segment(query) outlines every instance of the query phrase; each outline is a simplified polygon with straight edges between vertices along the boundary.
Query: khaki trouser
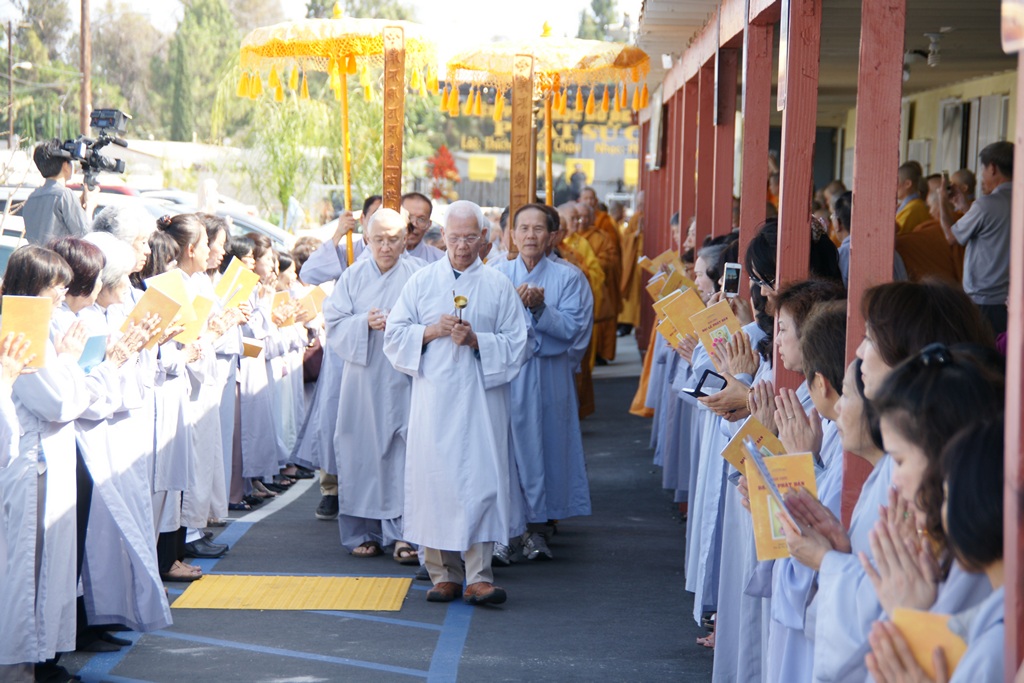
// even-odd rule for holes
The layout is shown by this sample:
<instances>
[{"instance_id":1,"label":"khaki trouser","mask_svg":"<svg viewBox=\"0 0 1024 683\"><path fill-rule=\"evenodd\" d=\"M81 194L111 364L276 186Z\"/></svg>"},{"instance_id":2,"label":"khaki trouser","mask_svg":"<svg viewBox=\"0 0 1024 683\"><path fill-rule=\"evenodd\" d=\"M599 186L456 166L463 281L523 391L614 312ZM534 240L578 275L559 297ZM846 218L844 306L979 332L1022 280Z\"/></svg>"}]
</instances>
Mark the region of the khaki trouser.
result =
<instances>
[{"instance_id":1,"label":"khaki trouser","mask_svg":"<svg viewBox=\"0 0 1024 683\"><path fill-rule=\"evenodd\" d=\"M424 563L434 585L444 582L452 582L460 585L465 581L467 585L480 582L493 583L491 564L494 546L493 542L472 544L464 553L421 547L420 551L424 558ZM463 558L466 564L463 570Z\"/></svg>"}]
</instances>

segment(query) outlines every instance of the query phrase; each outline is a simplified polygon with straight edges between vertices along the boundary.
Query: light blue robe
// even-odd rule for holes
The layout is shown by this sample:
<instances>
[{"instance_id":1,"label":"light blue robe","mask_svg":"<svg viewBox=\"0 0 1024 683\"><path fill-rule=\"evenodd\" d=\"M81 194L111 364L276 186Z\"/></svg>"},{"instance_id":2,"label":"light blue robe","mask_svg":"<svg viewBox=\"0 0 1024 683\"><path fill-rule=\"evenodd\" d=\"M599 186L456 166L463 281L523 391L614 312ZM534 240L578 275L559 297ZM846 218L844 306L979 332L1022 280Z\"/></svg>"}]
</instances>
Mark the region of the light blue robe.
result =
<instances>
[{"instance_id":1,"label":"light blue robe","mask_svg":"<svg viewBox=\"0 0 1024 683\"><path fill-rule=\"evenodd\" d=\"M823 560L819 574L818 592L807 615L807 631L814 631L814 682L862 682L869 676L863 660L869 649L867 637L873 623L884 615L873 586L860 564L858 553L862 552L873 560L868 537L878 519L879 506L888 504L888 493L892 479L892 460L887 454L879 462L865 483L854 511L849 534L853 554L829 551ZM978 604L991 593L991 586L983 575L967 574L955 562L948 576L939 587L937 599L930 611L943 614L954 614ZM838 620L834 615L846 615Z\"/></svg>"},{"instance_id":2,"label":"light blue robe","mask_svg":"<svg viewBox=\"0 0 1024 683\"><path fill-rule=\"evenodd\" d=\"M954 616L950 623L950 628L965 637L968 647L966 653L960 661L949 683L999 683L1004 680L1004 647L1005 588L1001 587L989 595L978 607L971 610L969 624L965 624L960 614Z\"/></svg>"},{"instance_id":3,"label":"light blue robe","mask_svg":"<svg viewBox=\"0 0 1024 683\"><path fill-rule=\"evenodd\" d=\"M525 283L544 288L545 304L539 314L523 309L535 339L533 355L523 366L511 385L511 447L518 473L518 481L526 506L526 522L537 523L591 514L590 494L580 429L574 376L575 364L570 356L574 344L589 331L593 313L582 293L583 282L569 267L542 257L532 271L528 271L521 257L496 263L494 268L508 277L516 288Z\"/></svg>"},{"instance_id":4,"label":"light blue robe","mask_svg":"<svg viewBox=\"0 0 1024 683\"><path fill-rule=\"evenodd\" d=\"M323 242L320 248L313 252L301 268L299 272L299 279L304 283L310 285L316 285L337 280L348 264L347 253L347 240L343 238L337 247L331 239ZM365 245L361 234L353 233L353 263L361 256L365 249Z\"/></svg>"},{"instance_id":5,"label":"light blue robe","mask_svg":"<svg viewBox=\"0 0 1024 683\"><path fill-rule=\"evenodd\" d=\"M653 334L654 340L653 346L648 346L647 353L654 353L651 365L647 393L645 397L645 407L654 410L649 447L655 450L655 464L658 464L658 442L665 417L662 406L662 400L665 390L665 376L666 366L672 355L677 355L668 345L665 339L659 334Z\"/></svg>"}]
</instances>

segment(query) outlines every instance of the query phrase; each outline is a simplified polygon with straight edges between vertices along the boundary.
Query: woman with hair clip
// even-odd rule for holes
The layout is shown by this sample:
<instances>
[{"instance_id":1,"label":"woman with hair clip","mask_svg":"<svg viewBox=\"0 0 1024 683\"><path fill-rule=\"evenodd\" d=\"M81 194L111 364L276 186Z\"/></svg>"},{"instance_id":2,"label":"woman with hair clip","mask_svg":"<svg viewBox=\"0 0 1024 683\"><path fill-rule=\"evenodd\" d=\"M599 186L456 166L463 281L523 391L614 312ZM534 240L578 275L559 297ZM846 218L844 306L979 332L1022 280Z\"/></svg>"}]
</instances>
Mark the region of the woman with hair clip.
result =
<instances>
[{"instance_id":1,"label":"woman with hair clip","mask_svg":"<svg viewBox=\"0 0 1024 683\"><path fill-rule=\"evenodd\" d=\"M76 588L84 553L84 522L87 516L91 481L76 449L74 422L90 405L85 375L77 362L83 350L86 336L85 326L77 321L61 336L52 324L46 349L31 349L31 355L46 354L44 367L15 381L12 395L21 431L18 451L3 475L21 481L16 506L3 501L14 516L7 528L17 528L17 538L5 538L9 558L0 587L3 609L0 613L0 665L35 664L36 679L72 680L65 670L56 663L59 653L75 650L76 622ZM0 295L50 297L55 308L60 307L73 275L65 260L49 249L29 244L16 250L9 260ZM79 487L87 494L79 499ZM11 554L20 547L24 554Z\"/></svg>"},{"instance_id":2,"label":"woman with hair clip","mask_svg":"<svg viewBox=\"0 0 1024 683\"><path fill-rule=\"evenodd\" d=\"M113 303L119 296L108 288L104 291L104 272L108 283L121 287L136 259L133 251L109 235L103 236L127 251L113 252L115 260L108 265L104 252L90 241L67 236L53 242L50 247L69 264L73 275L64 300L53 316L53 326L61 334L78 321L85 325L89 338L99 337L107 352L102 360L84 368L90 405L75 421L77 449L92 482L90 513L86 521L82 577L83 597L78 600L77 650L110 651L125 643L98 627L104 624L120 624L139 631L159 629L171 624L170 612L159 575L151 530L152 508L137 495L148 487L135 487L131 477L113 476L129 462L117 444L135 441L122 432L113 435L109 419L142 405L144 387L135 361L139 351L157 333L159 321L153 316L137 324L131 323L124 334L110 326L97 301L102 295L104 303Z\"/></svg>"},{"instance_id":3,"label":"woman with hair clip","mask_svg":"<svg viewBox=\"0 0 1024 683\"><path fill-rule=\"evenodd\" d=\"M815 620L814 675L816 681L846 680L866 676L863 660L871 622L879 616L882 609L875 590L857 554L864 553L869 560L873 556L868 536L879 518L879 507L889 504L893 467L892 459L886 455L879 461L863 486L847 533L834 515L806 493L797 494L790 506L806 537L804 543L816 546L816 551L805 551L819 560L818 591L811 609L814 614L847 614L849 618L841 620L823 618ZM868 290L862 303L866 325L866 336L858 350L867 399L874 401L883 396L881 387L895 366L933 341L948 343L969 342L991 348L991 333L982 325L979 313L962 292L944 283L933 281L919 283L897 282L880 285Z\"/></svg>"},{"instance_id":4,"label":"woman with hair clip","mask_svg":"<svg viewBox=\"0 0 1024 683\"><path fill-rule=\"evenodd\" d=\"M902 633L891 622L881 621L875 623L869 636L872 652L866 657L866 665L876 683L986 683L995 683L1004 680L1004 568L1003 564L1004 484L1004 424L1000 418L972 424L958 432L943 450L941 462L945 495L942 507L942 524L951 556L965 571L986 575L993 592L974 608L953 615L948 627L967 641L967 649L950 679L947 659L939 648L932 656L937 676L929 677L915 660Z\"/></svg>"}]
</instances>

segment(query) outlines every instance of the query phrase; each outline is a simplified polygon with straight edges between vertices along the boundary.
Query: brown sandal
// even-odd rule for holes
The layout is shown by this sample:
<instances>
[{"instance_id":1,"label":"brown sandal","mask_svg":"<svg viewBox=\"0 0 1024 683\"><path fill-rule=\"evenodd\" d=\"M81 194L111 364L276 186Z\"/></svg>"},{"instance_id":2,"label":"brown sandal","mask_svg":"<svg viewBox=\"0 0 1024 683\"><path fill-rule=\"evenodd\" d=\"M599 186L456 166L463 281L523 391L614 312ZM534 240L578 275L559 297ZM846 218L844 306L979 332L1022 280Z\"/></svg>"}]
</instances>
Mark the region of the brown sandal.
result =
<instances>
[{"instance_id":1,"label":"brown sandal","mask_svg":"<svg viewBox=\"0 0 1024 683\"><path fill-rule=\"evenodd\" d=\"M418 551L408 543L399 541L395 545L393 558L398 564L410 566L419 564L419 560Z\"/></svg>"},{"instance_id":2,"label":"brown sandal","mask_svg":"<svg viewBox=\"0 0 1024 683\"><path fill-rule=\"evenodd\" d=\"M180 561L176 561L172 566L168 572L161 574L161 580L169 582L191 582L202 578L203 574L200 568L187 565Z\"/></svg>"},{"instance_id":3,"label":"brown sandal","mask_svg":"<svg viewBox=\"0 0 1024 683\"><path fill-rule=\"evenodd\" d=\"M352 550L351 554L356 557L365 558L380 556L383 552L379 543L374 541L368 541L361 544ZM361 550L365 552L356 552Z\"/></svg>"}]
</instances>

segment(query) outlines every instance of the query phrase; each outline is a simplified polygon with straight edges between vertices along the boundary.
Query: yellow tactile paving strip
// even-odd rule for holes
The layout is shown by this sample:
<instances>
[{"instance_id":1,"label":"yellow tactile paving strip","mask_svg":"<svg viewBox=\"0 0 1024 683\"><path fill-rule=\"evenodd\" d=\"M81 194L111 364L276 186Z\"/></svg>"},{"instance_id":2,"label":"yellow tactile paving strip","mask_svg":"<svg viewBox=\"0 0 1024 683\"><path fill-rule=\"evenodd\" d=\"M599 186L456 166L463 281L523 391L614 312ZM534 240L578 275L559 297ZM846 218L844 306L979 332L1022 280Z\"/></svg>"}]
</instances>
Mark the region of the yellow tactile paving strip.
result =
<instances>
[{"instance_id":1,"label":"yellow tactile paving strip","mask_svg":"<svg viewBox=\"0 0 1024 683\"><path fill-rule=\"evenodd\" d=\"M173 603L173 608L196 609L232 609L313 611L318 610L363 611L399 611L411 584L411 579L397 578L224 575L212 574L192 583Z\"/></svg>"}]
</instances>

